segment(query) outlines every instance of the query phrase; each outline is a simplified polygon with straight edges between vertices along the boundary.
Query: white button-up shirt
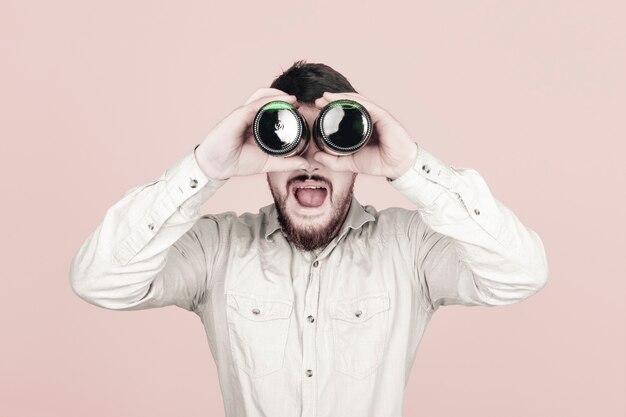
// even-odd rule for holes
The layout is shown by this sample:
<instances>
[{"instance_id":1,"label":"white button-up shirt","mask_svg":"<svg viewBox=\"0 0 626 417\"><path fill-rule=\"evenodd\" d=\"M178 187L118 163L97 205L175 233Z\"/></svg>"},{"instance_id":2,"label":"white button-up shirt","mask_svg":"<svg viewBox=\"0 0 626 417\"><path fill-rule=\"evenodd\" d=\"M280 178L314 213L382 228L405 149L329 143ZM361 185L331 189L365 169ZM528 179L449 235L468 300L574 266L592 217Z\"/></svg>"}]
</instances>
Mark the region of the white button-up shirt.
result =
<instances>
[{"instance_id":1,"label":"white button-up shirt","mask_svg":"<svg viewBox=\"0 0 626 417\"><path fill-rule=\"evenodd\" d=\"M480 174L472 169L451 167L419 145L415 165L400 177L387 182L415 204L415 209L389 208L379 211L370 205L362 206L354 197L340 233L322 250L310 253L295 249L282 233L273 204L261 208L257 214L227 212L200 216L199 209L227 180L209 179L199 167L195 154L196 146L156 180L130 189L107 212L101 224L89 235L71 263L70 282L77 295L88 302L107 309L133 310L175 305L193 312L202 320L217 369L227 417L401 417L405 388L422 335L437 307L450 304L494 306L512 304L533 295L546 284L548 272L545 250L537 233L522 224L512 211L494 198Z\"/></svg>"}]
</instances>

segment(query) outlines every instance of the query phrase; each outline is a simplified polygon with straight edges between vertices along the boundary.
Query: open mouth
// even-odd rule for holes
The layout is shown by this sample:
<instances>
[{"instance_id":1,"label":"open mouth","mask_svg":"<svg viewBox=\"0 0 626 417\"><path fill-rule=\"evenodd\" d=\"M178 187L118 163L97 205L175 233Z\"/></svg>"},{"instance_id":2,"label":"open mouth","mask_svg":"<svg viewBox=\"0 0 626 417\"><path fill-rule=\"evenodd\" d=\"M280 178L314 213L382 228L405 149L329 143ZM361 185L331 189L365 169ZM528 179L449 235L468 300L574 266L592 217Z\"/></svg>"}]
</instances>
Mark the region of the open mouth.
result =
<instances>
[{"instance_id":1,"label":"open mouth","mask_svg":"<svg viewBox=\"0 0 626 417\"><path fill-rule=\"evenodd\" d=\"M322 183L318 181L307 180L305 181L297 181L292 186L292 193L300 206L309 208L320 207L326 199L328 192L328 188Z\"/></svg>"}]
</instances>

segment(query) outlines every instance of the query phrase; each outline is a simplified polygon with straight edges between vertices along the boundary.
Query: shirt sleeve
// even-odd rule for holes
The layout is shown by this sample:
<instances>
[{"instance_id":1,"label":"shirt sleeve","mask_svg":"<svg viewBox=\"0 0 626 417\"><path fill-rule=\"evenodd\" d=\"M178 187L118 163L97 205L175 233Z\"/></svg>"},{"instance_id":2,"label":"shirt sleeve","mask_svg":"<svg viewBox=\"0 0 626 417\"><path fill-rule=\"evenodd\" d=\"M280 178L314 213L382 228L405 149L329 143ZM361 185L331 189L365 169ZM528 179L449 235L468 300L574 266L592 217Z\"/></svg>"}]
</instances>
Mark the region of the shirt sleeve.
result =
<instances>
[{"instance_id":1,"label":"shirt sleeve","mask_svg":"<svg viewBox=\"0 0 626 417\"><path fill-rule=\"evenodd\" d=\"M70 268L70 283L73 290L79 297L94 305L114 310L134 310L173 305L192 311L197 307L209 284L213 263L219 247L218 223L215 216L207 215L200 218L199 209L228 179L220 180L207 177L199 166L195 154L196 146L154 181L131 188L106 213L102 222L88 237L72 260Z\"/></svg>"},{"instance_id":2,"label":"shirt sleeve","mask_svg":"<svg viewBox=\"0 0 626 417\"><path fill-rule=\"evenodd\" d=\"M484 179L475 169L451 167L416 143L418 150L416 161L413 166L402 175L394 180L387 178L388 182L418 207L410 219L408 230L415 276L428 310L435 310L441 305L495 306L511 304L526 299L544 287L547 281L548 269L544 246L537 233L524 225L511 210L493 197Z\"/></svg>"}]
</instances>

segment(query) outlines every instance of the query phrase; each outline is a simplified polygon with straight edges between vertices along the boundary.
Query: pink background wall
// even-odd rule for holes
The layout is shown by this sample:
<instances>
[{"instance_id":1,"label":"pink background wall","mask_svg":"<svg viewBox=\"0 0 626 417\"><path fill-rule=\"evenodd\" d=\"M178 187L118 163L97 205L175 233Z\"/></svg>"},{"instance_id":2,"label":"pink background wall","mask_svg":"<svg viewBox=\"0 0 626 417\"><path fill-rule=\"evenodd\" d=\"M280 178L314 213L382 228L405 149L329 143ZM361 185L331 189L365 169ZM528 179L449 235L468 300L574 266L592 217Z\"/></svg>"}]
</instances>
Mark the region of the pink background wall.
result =
<instances>
[{"instance_id":1,"label":"pink background wall","mask_svg":"<svg viewBox=\"0 0 626 417\"><path fill-rule=\"evenodd\" d=\"M113 312L88 305L72 293L68 280L69 262L110 206L129 188L154 179L202 140L208 130L297 59L326 63L345 74L360 92L391 112L420 144L451 165L479 170L495 195L542 237L548 253L551 280L543 291L520 304L496 308L443 307L438 311L425 334L407 389L405 416L624 416L625 377L624 170L625 29L623 3L603 1L489 1L397 2L346 1L274 3L271 8L260 3L59 0L55 2L4 0L0 4L0 112L2 215L2 288L0 292L0 416L222 416L223 410L216 371L200 321L192 314L175 307L134 312ZM263 175L231 179L201 211L254 211L272 200ZM359 176L355 193L360 202L378 207L411 205L380 178Z\"/></svg>"}]
</instances>

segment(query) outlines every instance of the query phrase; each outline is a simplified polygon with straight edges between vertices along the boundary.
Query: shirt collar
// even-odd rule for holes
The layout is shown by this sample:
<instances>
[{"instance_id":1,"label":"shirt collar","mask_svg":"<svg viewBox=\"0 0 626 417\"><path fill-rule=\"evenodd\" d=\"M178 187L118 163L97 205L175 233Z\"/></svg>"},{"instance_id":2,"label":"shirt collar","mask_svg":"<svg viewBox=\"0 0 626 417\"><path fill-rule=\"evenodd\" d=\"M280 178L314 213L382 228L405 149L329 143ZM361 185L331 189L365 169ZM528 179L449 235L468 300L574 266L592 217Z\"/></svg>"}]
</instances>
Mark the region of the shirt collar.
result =
<instances>
[{"instance_id":1,"label":"shirt collar","mask_svg":"<svg viewBox=\"0 0 626 417\"><path fill-rule=\"evenodd\" d=\"M349 210L338 236L341 237L346 233L347 233L349 228L356 229L360 228L364 224L369 221L373 221L376 219L373 215L366 211L353 194ZM266 213L265 239L268 240L269 236L279 229L282 229L278 219L277 211L274 203L262 208L261 211Z\"/></svg>"}]
</instances>

